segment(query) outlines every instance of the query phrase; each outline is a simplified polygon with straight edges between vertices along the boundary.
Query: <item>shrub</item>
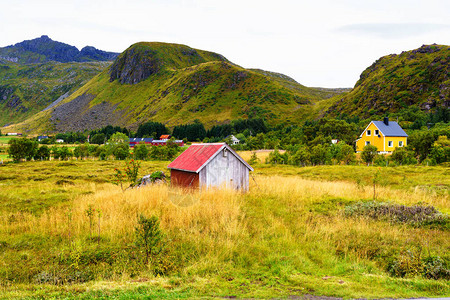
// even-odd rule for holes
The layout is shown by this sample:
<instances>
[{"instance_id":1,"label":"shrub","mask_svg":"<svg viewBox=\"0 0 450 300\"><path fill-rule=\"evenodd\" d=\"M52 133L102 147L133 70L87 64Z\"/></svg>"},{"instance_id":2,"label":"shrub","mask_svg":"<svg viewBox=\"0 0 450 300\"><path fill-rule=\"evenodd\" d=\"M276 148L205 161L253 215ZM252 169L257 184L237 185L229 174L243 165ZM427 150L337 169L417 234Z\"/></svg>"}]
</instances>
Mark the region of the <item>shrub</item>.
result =
<instances>
[{"instance_id":1,"label":"shrub","mask_svg":"<svg viewBox=\"0 0 450 300\"><path fill-rule=\"evenodd\" d=\"M247 162L251 165L253 165L259 162L261 160L257 157L256 152L253 152L251 158L250 156L250 160Z\"/></svg>"},{"instance_id":2,"label":"shrub","mask_svg":"<svg viewBox=\"0 0 450 300\"><path fill-rule=\"evenodd\" d=\"M401 252L395 259L388 263L386 269L391 276L400 277L407 277L422 276L433 280L443 279L447 280L450 279L450 270L448 267L448 262L438 256L432 256L422 257L422 249L419 247L415 247Z\"/></svg>"},{"instance_id":3,"label":"shrub","mask_svg":"<svg viewBox=\"0 0 450 300\"><path fill-rule=\"evenodd\" d=\"M152 182L156 182L158 180L165 180L165 175L163 171L157 171L153 172L150 176L150 178Z\"/></svg>"},{"instance_id":4,"label":"shrub","mask_svg":"<svg viewBox=\"0 0 450 300\"><path fill-rule=\"evenodd\" d=\"M288 162L288 155L286 152L282 154L279 152L277 148L275 148L275 150L269 153L269 155L267 159L266 158L266 163L275 164L287 164Z\"/></svg>"},{"instance_id":5,"label":"shrub","mask_svg":"<svg viewBox=\"0 0 450 300\"><path fill-rule=\"evenodd\" d=\"M376 155L374 159L373 160L374 165L379 166L386 166L387 162L387 159L385 155Z\"/></svg>"},{"instance_id":6,"label":"shrub","mask_svg":"<svg viewBox=\"0 0 450 300\"><path fill-rule=\"evenodd\" d=\"M417 163L417 161L414 157L414 153L402 147L403 148L397 148L395 149L390 157L391 160L400 165L415 164Z\"/></svg>"},{"instance_id":7,"label":"shrub","mask_svg":"<svg viewBox=\"0 0 450 300\"><path fill-rule=\"evenodd\" d=\"M360 202L346 207L344 211L346 216L365 216L373 219L391 221L389 222L407 224L418 227L419 226L433 226L448 228L450 224L450 221L448 216L440 212L432 206L407 206L382 202L370 201L368 202Z\"/></svg>"},{"instance_id":8,"label":"shrub","mask_svg":"<svg viewBox=\"0 0 450 300\"><path fill-rule=\"evenodd\" d=\"M377 154L377 147L369 144L364 147L362 152L361 154L361 158L366 164L372 163Z\"/></svg>"},{"instance_id":9,"label":"shrub","mask_svg":"<svg viewBox=\"0 0 450 300\"><path fill-rule=\"evenodd\" d=\"M141 214L139 217L137 226L135 228L135 242L136 246L140 248L145 254L144 260L145 264L149 264L149 259L155 258L162 251L163 247L162 241L164 236L159 226L159 219L155 216L148 218Z\"/></svg>"}]
</instances>

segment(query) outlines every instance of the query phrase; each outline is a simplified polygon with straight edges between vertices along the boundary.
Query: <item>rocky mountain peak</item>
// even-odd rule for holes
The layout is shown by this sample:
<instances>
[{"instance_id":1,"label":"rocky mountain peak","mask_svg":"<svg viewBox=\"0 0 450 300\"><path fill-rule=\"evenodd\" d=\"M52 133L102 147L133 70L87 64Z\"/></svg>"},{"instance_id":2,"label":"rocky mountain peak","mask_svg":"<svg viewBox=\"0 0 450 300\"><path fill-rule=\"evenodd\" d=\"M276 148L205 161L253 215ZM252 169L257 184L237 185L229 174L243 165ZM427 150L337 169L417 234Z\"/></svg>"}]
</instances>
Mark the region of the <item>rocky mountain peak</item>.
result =
<instances>
[{"instance_id":1,"label":"rocky mountain peak","mask_svg":"<svg viewBox=\"0 0 450 300\"><path fill-rule=\"evenodd\" d=\"M97 49L93 47L84 47L81 52L74 46L53 40L46 35L42 35L41 37L30 40L26 40L19 43L2 48L0 48L0 57L7 57L9 61L13 61L26 64L31 63L40 63L50 61L55 61L64 63L69 62L98 61L103 61L112 60L117 57L118 53L108 52Z\"/></svg>"}]
</instances>

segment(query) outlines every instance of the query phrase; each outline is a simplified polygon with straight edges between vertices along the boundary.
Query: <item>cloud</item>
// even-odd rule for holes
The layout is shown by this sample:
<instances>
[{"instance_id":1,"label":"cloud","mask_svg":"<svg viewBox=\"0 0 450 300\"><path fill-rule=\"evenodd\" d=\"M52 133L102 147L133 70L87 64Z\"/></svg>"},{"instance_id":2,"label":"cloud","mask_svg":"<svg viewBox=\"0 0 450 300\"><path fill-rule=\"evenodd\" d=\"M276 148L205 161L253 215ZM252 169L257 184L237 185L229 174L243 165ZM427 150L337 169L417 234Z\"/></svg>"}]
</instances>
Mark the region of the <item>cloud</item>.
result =
<instances>
[{"instance_id":1,"label":"cloud","mask_svg":"<svg viewBox=\"0 0 450 300\"><path fill-rule=\"evenodd\" d=\"M354 35L368 35L380 38L390 39L397 38L407 38L430 33L432 32L450 29L450 24L418 23L368 23L364 24L353 24L340 27L335 31L342 33L346 33Z\"/></svg>"}]
</instances>

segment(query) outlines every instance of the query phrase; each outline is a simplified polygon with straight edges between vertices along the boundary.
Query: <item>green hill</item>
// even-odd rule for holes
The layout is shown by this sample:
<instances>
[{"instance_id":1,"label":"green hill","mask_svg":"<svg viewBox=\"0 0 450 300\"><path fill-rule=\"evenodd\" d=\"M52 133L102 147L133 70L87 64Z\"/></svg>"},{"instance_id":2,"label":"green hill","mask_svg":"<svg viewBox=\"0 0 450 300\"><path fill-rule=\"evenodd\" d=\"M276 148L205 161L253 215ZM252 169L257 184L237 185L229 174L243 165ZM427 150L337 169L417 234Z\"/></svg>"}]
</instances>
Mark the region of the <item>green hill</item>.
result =
<instances>
[{"instance_id":1,"label":"green hill","mask_svg":"<svg viewBox=\"0 0 450 300\"><path fill-rule=\"evenodd\" d=\"M450 46L434 45L425 45L415 50L403 52L398 55L394 54L382 57L369 67L361 74L360 78L351 92L341 97L325 112L333 116L358 116L362 118L385 115L387 113L392 113L411 106L418 106L423 110L429 112L441 108L448 108L450 104Z\"/></svg>"},{"instance_id":2,"label":"green hill","mask_svg":"<svg viewBox=\"0 0 450 300\"><path fill-rule=\"evenodd\" d=\"M345 90L332 90L307 88L284 75L257 70L248 70L234 64L219 54L195 49L183 45L160 43L143 43L133 44L116 59L109 69L105 70L54 108L38 114L17 128L26 132L45 131L50 132L74 131L98 128L111 124L136 129L140 124L150 120L162 122L170 126L192 122L197 119L208 126L228 122L233 119L256 117L263 118L274 124L282 122L299 122L306 113L310 114L313 105L318 101L343 92Z\"/></svg>"},{"instance_id":3,"label":"green hill","mask_svg":"<svg viewBox=\"0 0 450 300\"><path fill-rule=\"evenodd\" d=\"M27 118L46 108L55 101L61 100L69 95L107 67L111 62L59 63L53 62L25 65L4 61L0 61L0 112L0 126L25 120Z\"/></svg>"}]
</instances>

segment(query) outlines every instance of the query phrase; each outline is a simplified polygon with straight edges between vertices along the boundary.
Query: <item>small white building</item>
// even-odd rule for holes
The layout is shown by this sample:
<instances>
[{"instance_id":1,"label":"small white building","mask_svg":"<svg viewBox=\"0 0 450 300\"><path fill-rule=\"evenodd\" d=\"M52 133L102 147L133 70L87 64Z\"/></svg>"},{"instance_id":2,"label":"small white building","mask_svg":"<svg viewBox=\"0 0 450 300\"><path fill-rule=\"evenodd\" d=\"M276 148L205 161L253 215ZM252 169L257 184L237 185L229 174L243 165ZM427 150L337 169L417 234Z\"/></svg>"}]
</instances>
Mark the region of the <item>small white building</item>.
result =
<instances>
[{"instance_id":1,"label":"small white building","mask_svg":"<svg viewBox=\"0 0 450 300\"><path fill-rule=\"evenodd\" d=\"M236 145L240 143L240 140L233 135L228 136L226 139L229 139L231 141L231 145Z\"/></svg>"}]
</instances>

